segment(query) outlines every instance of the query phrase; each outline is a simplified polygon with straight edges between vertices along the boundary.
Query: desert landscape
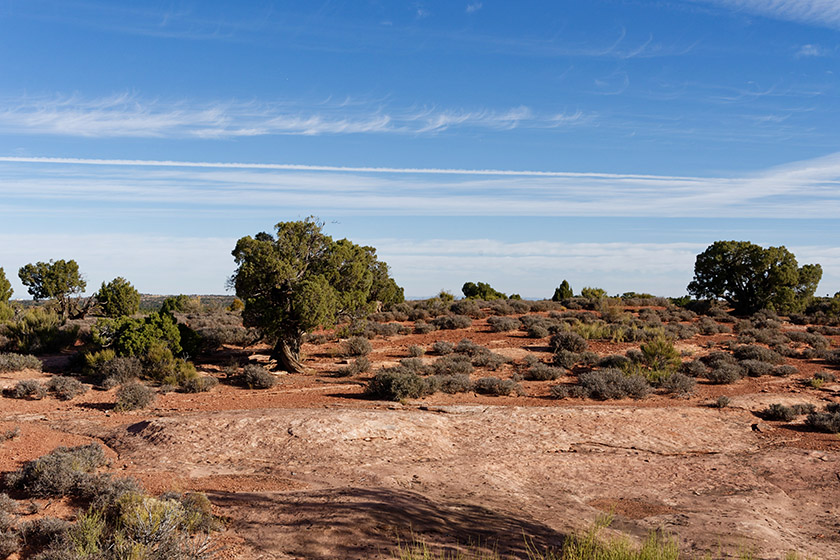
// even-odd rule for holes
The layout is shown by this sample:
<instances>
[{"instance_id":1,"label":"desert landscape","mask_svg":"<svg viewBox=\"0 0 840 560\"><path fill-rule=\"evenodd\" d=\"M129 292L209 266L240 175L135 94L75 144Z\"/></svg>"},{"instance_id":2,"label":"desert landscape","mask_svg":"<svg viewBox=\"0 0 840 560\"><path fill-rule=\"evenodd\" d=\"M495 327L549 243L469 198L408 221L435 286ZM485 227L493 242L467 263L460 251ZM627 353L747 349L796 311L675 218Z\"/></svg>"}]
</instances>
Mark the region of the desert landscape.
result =
<instances>
[{"instance_id":1,"label":"desert landscape","mask_svg":"<svg viewBox=\"0 0 840 560\"><path fill-rule=\"evenodd\" d=\"M605 515L612 516L601 536L622 535L637 542L659 529L677 539L685 557L782 558L793 552L804 558L836 558L840 544L839 437L805 424L808 415L840 401L840 385L834 381L840 329L767 313L737 319L716 306L698 314L661 298L572 298L564 302L507 300L429 300L400 303L355 323L308 335L303 346L306 373L270 373L270 346L225 343L248 338L232 299L182 298L176 321L204 334L204 347L194 359L200 377L218 381L192 393L159 386L153 403L136 411L114 411L115 390L89 374L73 373L77 347L39 357L44 367L2 372L0 432L8 434L0 449L0 471L7 474L61 446L102 445L107 457L106 473L137 479L150 494L204 492L221 524L213 536L213 558L398 558L401 544L419 541L439 552L490 550L502 557L526 558L529 550L560 550L571 533L584 532ZM681 383L655 383L633 399L629 395L574 392L587 372L626 367L646 343L644 330L670 334L679 364L670 371L687 373ZM73 497L32 498L18 504L19 525L45 516L72 520L83 501ZM385 371L444 381L432 394L370 394L375 378ZM34 395L12 399L21 382L48 382L70 373L93 388L69 400ZM245 385L241 375L247 366L266 373L270 382ZM735 380L714 377L728 365L740 368ZM809 405L790 417L770 413L803 405ZM563 353L570 340L577 345L575 358ZM536 325L560 334L544 336ZM457 374L467 385L454 387ZM352 369L363 358L369 366Z\"/></svg>"}]
</instances>

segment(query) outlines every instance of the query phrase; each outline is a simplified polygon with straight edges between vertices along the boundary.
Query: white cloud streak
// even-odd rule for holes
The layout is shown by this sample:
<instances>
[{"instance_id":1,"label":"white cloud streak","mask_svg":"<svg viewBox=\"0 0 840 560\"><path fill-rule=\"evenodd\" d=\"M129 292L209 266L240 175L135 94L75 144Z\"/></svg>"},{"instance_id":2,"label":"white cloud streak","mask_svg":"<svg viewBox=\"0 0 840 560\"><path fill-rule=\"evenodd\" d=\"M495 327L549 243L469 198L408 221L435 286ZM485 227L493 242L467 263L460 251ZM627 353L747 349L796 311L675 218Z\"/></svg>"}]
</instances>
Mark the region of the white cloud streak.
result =
<instances>
[{"instance_id":1,"label":"white cloud streak","mask_svg":"<svg viewBox=\"0 0 840 560\"><path fill-rule=\"evenodd\" d=\"M550 128L584 123L593 118L578 111L556 115L538 115L526 107L515 107L508 110L458 110L433 108L389 110L364 104L328 103L305 107L292 103L222 102L200 103L148 101L125 94L109 97L89 99L77 97L34 97L0 100L0 132L19 134L54 135L94 138L132 137L143 138L196 138L209 139L275 135L326 135L375 133L384 134L424 134L437 133L453 128L476 129Z\"/></svg>"},{"instance_id":2,"label":"white cloud streak","mask_svg":"<svg viewBox=\"0 0 840 560\"><path fill-rule=\"evenodd\" d=\"M61 200L88 201L133 210L139 205L149 209L189 208L191 212L229 207L244 209L279 207L308 213L349 213L359 215L588 216L835 218L840 212L840 152L820 159L802 161L743 176L705 177L501 170L386 168L233 163L16 157L0 157L0 192L10 213L16 204L44 212Z\"/></svg>"},{"instance_id":3,"label":"white cloud streak","mask_svg":"<svg viewBox=\"0 0 840 560\"><path fill-rule=\"evenodd\" d=\"M817 25L836 29L840 27L840 3L835 0L699 0L708 3L712 3L754 14L781 20Z\"/></svg>"}]
</instances>

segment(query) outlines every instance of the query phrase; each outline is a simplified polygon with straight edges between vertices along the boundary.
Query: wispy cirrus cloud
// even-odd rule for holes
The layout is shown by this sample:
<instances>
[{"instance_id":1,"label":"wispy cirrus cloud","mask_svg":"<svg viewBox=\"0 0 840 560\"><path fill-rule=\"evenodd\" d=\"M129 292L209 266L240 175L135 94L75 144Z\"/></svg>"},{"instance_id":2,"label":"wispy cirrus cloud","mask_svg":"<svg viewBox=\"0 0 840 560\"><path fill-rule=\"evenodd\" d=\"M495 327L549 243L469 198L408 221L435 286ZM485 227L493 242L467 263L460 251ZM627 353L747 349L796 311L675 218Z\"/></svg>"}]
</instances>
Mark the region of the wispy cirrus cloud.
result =
<instances>
[{"instance_id":1,"label":"wispy cirrus cloud","mask_svg":"<svg viewBox=\"0 0 840 560\"><path fill-rule=\"evenodd\" d=\"M594 117L579 111L556 114L538 114L524 106L501 110L469 110L426 108L387 109L364 103L340 103L326 102L304 106L294 103L222 102L203 103L144 100L128 94L99 98L65 97L30 97L0 100L0 131L8 133L72 136L98 138L125 137L150 138L203 138L207 139L275 135L402 134L431 134L455 128L487 129L546 128L584 123Z\"/></svg>"},{"instance_id":2,"label":"wispy cirrus cloud","mask_svg":"<svg viewBox=\"0 0 840 560\"><path fill-rule=\"evenodd\" d=\"M840 28L840 4L835 0L693 0L705 3L711 3L738 10L775 19L809 24L832 28Z\"/></svg>"},{"instance_id":3,"label":"wispy cirrus cloud","mask_svg":"<svg viewBox=\"0 0 840 560\"><path fill-rule=\"evenodd\" d=\"M140 203L152 213L158 208L188 207L192 213L230 207L245 209L283 207L305 213L336 213L361 215L484 216L610 216L774 218L798 217L833 218L840 213L840 152L818 159L808 160L739 176L702 177L541 171L348 167L249 163L62 159L18 157L0 157L0 194L12 213L15 205L37 202L41 213L60 200L91 201L135 211Z\"/></svg>"}]
</instances>

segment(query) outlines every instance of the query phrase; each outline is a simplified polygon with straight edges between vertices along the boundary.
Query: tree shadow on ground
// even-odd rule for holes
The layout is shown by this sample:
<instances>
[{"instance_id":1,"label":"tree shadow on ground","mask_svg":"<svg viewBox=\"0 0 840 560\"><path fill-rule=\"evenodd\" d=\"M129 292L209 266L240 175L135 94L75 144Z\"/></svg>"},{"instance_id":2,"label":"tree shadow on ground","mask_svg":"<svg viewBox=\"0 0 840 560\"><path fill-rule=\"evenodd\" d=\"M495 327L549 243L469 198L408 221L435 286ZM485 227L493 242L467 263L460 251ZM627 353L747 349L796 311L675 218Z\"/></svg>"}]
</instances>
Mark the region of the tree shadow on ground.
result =
<instances>
[{"instance_id":1,"label":"tree shadow on ground","mask_svg":"<svg viewBox=\"0 0 840 560\"><path fill-rule=\"evenodd\" d=\"M306 558L372 558L379 554L391 558L398 543L410 543L416 538L435 549L453 551L462 546L492 550L503 556L527 557L528 546L539 551L562 548L564 535L543 524L523 516L458 501L432 501L417 492L376 488L343 488L289 493L210 493L211 500L233 518L232 527L256 549L268 553L283 553Z\"/></svg>"}]
</instances>

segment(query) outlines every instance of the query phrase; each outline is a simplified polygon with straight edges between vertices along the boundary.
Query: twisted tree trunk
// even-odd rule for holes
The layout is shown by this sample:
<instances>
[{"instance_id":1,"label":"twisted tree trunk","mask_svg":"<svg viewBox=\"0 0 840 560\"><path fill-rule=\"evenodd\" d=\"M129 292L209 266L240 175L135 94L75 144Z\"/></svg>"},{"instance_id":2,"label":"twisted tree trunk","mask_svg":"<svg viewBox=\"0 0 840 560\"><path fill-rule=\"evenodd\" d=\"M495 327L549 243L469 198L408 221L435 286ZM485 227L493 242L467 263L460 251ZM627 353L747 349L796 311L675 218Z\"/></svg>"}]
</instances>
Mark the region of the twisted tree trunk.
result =
<instances>
[{"instance_id":1,"label":"twisted tree trunk","mask_svg":"<svg viewBox=\"0 0 840 560\"><path fill-rule=\"evenodd\" d=\"M277 361L279 370L294 373L304 373L306 369L302 362L300 350L302 335L287 337L281 337L274 346L271 357Z\"/></svg>"}]
</instances>

